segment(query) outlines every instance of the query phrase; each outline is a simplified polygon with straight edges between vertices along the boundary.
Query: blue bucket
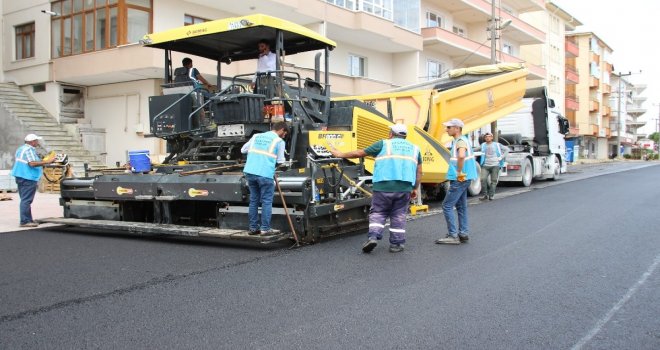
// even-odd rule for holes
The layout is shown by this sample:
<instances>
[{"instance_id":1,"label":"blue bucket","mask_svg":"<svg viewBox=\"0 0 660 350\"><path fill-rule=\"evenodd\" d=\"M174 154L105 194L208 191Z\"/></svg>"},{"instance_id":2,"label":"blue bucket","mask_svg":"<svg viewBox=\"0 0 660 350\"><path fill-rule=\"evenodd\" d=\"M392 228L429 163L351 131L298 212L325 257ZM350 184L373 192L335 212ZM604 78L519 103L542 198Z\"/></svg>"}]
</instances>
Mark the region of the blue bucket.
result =
<instances>
[{"instance_id":1,"label":"blue bucket","mask_svg":"<svg viewBox=\"0 0 660 350\"><path fill-rule=\"evenodd\" d=\"M147 172L151 171L151 164L149 156L149 150L138 150L136 151L129 151L128 154L129 160L131 167L132 171L138 173L143 172Z\"/></svg>"}]
</instances>

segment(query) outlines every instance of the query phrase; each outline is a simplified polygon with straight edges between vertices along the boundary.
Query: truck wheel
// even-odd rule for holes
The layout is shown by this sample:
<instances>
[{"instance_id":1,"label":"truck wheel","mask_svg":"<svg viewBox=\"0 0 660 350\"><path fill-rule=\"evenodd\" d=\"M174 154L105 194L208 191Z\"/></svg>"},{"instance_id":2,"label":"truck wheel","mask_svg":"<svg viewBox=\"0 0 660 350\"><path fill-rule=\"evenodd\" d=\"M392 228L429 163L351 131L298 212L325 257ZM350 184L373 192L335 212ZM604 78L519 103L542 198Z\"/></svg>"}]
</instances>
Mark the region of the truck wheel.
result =
<instances>
[{"instance_id":1,"label":"truck wheel","mask_svg":"<svg viewBox=\"0 0 660 350\"><path fill-rule=\"evenodd\" d=\"M532 171L533 171L530 160L529 159L525 159L523 163L522 172L522 185L525 187L529 187L531 184L533 179L533 175Z\"/></svg>"},{"instance_id":2,"label":"truck wheel","mask_svg":"<svg viewBox=\"0 0 660 350\"><path fill-rule=\"evenodd\" d=\"M479 176L477 179L471 180L471 184L468 188L468 195L471 196L477 196L480 194L481 190L481 182ZM476 163L477 170L477 174L480 174L480 165Z\"/></svg>"},{"instance_id":3,"label":"truck wheel","mask_svg":"<svg viewBox=\"0 0 660 350\"><path fill-rule=\"evenodd\" d=\"M560 176L561 169L561 165L559 160L555 155L554 160L554 171L552 177L548 180L554 181L558 180Z\"/></svg>"}]
</instances>

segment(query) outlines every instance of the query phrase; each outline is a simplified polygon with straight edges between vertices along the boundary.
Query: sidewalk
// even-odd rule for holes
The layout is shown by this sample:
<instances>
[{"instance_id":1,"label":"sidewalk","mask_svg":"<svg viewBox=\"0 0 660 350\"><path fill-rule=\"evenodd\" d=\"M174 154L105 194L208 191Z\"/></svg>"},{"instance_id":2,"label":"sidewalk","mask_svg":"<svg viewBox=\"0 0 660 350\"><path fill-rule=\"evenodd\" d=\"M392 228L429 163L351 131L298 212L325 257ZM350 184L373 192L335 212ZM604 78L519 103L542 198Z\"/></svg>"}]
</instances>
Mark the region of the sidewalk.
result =
<instances>
[{"instance_id":1,"label":"sidewalk","mask_svg":"<svg viewBox=\"0 0 660 350\"><path fill-rule=\"evenodd\" d=\"M19 209L20 199L18 193L8 193L6 194L13 199L0 201L0 233L34 229L35 228L19 228ZM63 209L59 204L60 193L36 193L32 206L32 214L34 220L50 217L63 217ZM39 227L57 226L54 224L43 224Z\"/></svg>"}]
</instances>

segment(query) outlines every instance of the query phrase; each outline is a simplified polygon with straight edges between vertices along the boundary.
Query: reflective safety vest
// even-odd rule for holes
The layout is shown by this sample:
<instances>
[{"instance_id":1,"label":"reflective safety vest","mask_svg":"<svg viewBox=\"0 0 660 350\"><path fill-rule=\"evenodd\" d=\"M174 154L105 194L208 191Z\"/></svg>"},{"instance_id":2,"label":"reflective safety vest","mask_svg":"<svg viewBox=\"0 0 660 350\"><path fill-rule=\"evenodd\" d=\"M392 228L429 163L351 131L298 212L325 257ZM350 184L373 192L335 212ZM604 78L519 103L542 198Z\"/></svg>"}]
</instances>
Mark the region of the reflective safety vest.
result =
<instances>
[{"instance_id":1,"label":"reflective safety vest","mask_svg":"<svg viewBox=\"0 0 660 350\"><path fill-rule=\"evenodd\" d=\"M486 158L486 150L488 146L489 145L485 142L481 144L481 150L482 154L480 160L480 165L484 165ZM495 152L497 157L502 157L502 153L500 144L497 142L492 142L492 143L495 147ZM502 167L504 166L504 161L503 159L499 161L499 166Z\"/></svg>"},{"instance_id":2,"label":"reflective safety vest","mask_svg":"<svg viewBox=\"0 0 660 350\"><path fill-rule=\"evenodd\" d=\"M375 159L375 164L373 182L392 181L401 181L410 182L413 187L415 185L419 155L420 152L417 146L403 139L397 138L383 140L383 146L380 152Z\"/></svg>"},{"instance_id":3,"label":"reflective safety vest","mask_svg":"<svg viewBox=\"0 0 660 350\"><path fill-rule=\"evenodd\" d=\"M284 147L284 142L275 132L270 131L253 136L250 147L248 150L247 162L244 168L244 173L270 178L274 178L278 149L277 147Z\"/></svg>"},{"instance_id":4,"label":"reflective safety vest","mask_svg":"<svg viewBox=\"0 0 660 350\"><path fill-rule=\"evenodd\" d=\"M41 166L32 167L27 163L35 161L40 161L35 149L35 148L28 144L24 144L17 149L15 156L15 162L11 174L12 176L34 181L38 181L42 177L43 170Z\"/></svg>"},{"instance_id":5,"label":"reflective safety vest","mask_svg":"<svg viewBox=\"0 0 660 350\"><path fill-rule=\"evenodd\" d=\"M477 167L472 148L470 142L466 136L461 136L460 139L464 140L467 146L466 152L466 156L464 160L462 172L466 174L466 179L469 180L478 179ZM456 140L453 140L451 148L451 155L447 177L448 180L457 180L457 155Z\"/></svg>"}]
</instances>

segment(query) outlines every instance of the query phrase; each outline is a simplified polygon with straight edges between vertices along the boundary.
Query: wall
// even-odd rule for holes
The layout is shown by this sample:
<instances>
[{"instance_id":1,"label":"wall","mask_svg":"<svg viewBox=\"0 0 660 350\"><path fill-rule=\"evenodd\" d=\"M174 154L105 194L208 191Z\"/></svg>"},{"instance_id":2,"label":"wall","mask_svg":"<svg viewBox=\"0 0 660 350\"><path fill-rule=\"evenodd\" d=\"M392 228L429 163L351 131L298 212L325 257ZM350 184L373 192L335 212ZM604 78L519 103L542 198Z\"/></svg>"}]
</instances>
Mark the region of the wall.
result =
<instances>
[{"instance_id":1,"label":"wall","mask_svg":"<svg viewBox=\"0 0 660 350\"><path fill-rule=\"evenodd\" d=\"M27 133L27 132L16 119L9 115L6 109L0 106L0 128L2 131L0 134L0 170L11 169L14 163L14 156L17 148L24 143L24 137Z\"/></svg>"},{"instance_id":2,"label":"wall","mask_svg":"<svg viewBox=\"0 0 660 350\"><path fill-rule=\"evenodd\" d=\"M85 115L93 128L106 130L106 138L107 164L112 167L117 161L126 162L126 151L148 149L152 155L157 155L163 158L165 154L164 143L160 138L145 138L144 134L149 133L149 121L148 98L160 93L159 80L144 80L140 81L98 86L88 88L85 103Z\"/></svg>"}]
</instances>

